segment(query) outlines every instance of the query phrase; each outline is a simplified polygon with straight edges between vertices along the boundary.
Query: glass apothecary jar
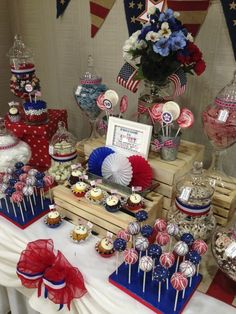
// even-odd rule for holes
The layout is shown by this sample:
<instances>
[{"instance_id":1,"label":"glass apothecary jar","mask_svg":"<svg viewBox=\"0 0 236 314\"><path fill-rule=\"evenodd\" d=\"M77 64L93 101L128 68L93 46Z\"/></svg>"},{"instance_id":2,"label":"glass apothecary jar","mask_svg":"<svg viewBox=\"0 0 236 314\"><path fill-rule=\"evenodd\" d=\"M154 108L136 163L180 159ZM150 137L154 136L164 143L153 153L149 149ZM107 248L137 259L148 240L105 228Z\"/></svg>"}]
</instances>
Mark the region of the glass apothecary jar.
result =
<instances>
[{"instance_id":1,"label":"glass apothecary jar","mask_svg":"<svg viewBox=\"0 0 236 314\"><path fill-rule=\"evenodd\" d=\"M215 259L221 271L222 271L229 277L236 282L236 213L233 218L230 222L226 227L218 227L215 232L212 238L212 252Z\"/></svg>"},{"instance_id":2,"label":"glass apothecary jar","mask_svg":"<svg viewBox=\"0 0 236 314\"><path fill-rule=\"evenodd\" d=\"M56 182L62 184L67 180L70 175L71 171L71 165L78 162L77 161L76 139L73 134L66 130L66 126L64 122L60 121L58 124L58 129L52 138L49 147L49 154L52 160L51 166L49 172L54 178Z\"/></svg>"},{"instance_id":3,"label":"glass apothecary jar","mask_svg":"<svg viewBox=\"0 0 236 314\"><path fill-rule=\"evenodd\" d=\"M191 233L195 239L199 239L208 240L211 236L216 226L216 221L211 208L211 202L214 190L209 181L208 177L204 174L202 162L196 162L195 160L192 170L176 184L176 192L175 203L168 214L168 220L173 223L177 224L179 228L179 237L184 233Z\"/></svg>"}]
</instances>

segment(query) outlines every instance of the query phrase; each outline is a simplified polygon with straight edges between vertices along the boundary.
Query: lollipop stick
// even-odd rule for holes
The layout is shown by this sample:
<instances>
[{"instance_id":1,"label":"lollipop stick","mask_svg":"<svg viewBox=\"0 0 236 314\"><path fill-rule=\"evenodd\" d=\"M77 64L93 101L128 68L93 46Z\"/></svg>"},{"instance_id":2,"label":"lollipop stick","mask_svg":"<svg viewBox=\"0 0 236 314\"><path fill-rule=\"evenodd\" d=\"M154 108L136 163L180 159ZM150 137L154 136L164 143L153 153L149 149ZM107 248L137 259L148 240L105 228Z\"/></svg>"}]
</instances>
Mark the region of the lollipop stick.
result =
<instances>
[{"instance_id":1,"label":"lollipop stick","mask_svg":"<svg viewBox=\"0 0 236 314\"><path fill-rule=\"evenodd\" d=\"M31 93L29 93L30 102L32 102L32 100Z\"/></svg>"},{"instance_id":2,"label":"lollipop stick","mask_svg":"<svg viewBox=\"0 0 236 314\"><path fill-rule=\"evenodd\" d=\"M24 214L23 216L23 211L22 207L20 203L18 203L18 205L20 208L21 215L23 223L24 221L25 223Z\"/></svg>"},{"instance_id":3,"label":"lollipop stick","mask_svg":"<svg viewBox=\"0 0 236 314\"><path fill-rule=\"evenodd\" d=\"M34 192L33 192L32 196L33 194L33 201L36 206L36 198Z\"/></svg>"},{"instance_id":4,"label":"lollipop stick","mask_svg":"<svg viewBox=\"0 0 236 314\"><path fill-rule=\"evenodd\" d=\"M192 284L192 277L190 277L189 286L190 288Z\"/></svg>"},{"instance_id":5,"label":"lollipop stick","mask_svg":"<svg viewBox=\"0 0 236 314\"><path fill-rule=\"evenodd\" d=\"M131 281L131 264L129 264L129 269L128 282L130 285Z\"/></svg>"},{"instance_id":6,"label":"lollipop stick","mask_svg":"<svg viewBox=\"0 0 236 314\"><path fill-rule=\"evenodd\" d=\"M116 255L116 275L118 275L118 270L119 256L119 252L117 252Z\"/></svg>"},{"instance_id":7,"label":"lollipop stick","mask_svg":"<svg viewBox=\"0 0 236 314\"><path fill-rule=\"evenodd\" d=\"M179 127L175 135L175 137L177 137L181 129L180 127Z\"/></svg>"},{"instance_id":8,"label":"lollipop stick","mask_svg":"<svg viewBox=\"0 0 236 314\"><path fill-rule=\"evenodd\" d=\"M49 195L51 203L53 203L53 200L51 188L49 188Z\"/></svg>"},{"instance_id":9,"label":"lollipop stick","mask_svg":"<svg viewBox=\"0 0 236 314\"><path fill-rule=\"evenodd\" d=\"M1 206L2 210L4 206L3 202L3 198L1 198Z\"/></svg>"},{"instance_id":10,"label":"lollipop stick","mask_svg":"<svg viewBox=\"0 0 236 314\"><path fill-rule=\"evenodd\" d=\"M142 253L140 249L139 256L139 261L141 259L141 255ZM138 273L140 273L140 266L138 264Z\"/></svg>"},{"instance_id":11,"label":"lollipop stick","mask_svg":"<svg viewBox=\"0 0 236 314\"><path fill-rule=\"evenodd\" d=\"M182 299L184 299L185 295L185 290L187 289L184 289L182 293Z\"/></svg>"},{"instance_id":12,"label":"lollipop stick","mask_svg":"<svg viewBox=\"0 0 236 314\"><path fill-rule=\"evenodd\" d=\"M32 213L33 217L35 215L32 203L30 196L29 199Z\"/></svg>"},{"instance_id":13,"label":"lollipop stick","mask_svg":"<svg viewBox=\"0 0 236 314\"><path fill-rule=\"evenodd\" d=\"M179 291L177 289L176 294L174 307L174 311L176 311L178 298Z\"/></svg>"},{"instance_id":14,"label":"lollipop stick","mask_svg":"<svg viewBox=\"0 0 236 314\"><path fill-rule=\"evenodd\" d=\"M152 275L152 281L153 279L154 275L153 277L154 273L155 265L156 259L154 257L153 262Z\"/></svg>"},{"instance_id":15,"label":"lollipop stick","mask_svg":"<svg viewBox=\"0 0 236 314\"><path fill-rule=\"evenodd\" d=\"M166 282L166 290L169 290L169 279L167 277Z\"/></svg>"},{"instance_id":16,"label":"lollipop stick","mask_svg":"<svg viewBox=\"0 0 236 314\"><path fill-rule=\"evenodd\" d=\"M23 202L25 211L27 211L27 208L24 197L23 200Z\"/></svg>"},{"instance_id":17,"label":"lollipop stick","mask_svg":"<svg viewBox=\"0 0 236 314\"><path fill-rule=\"evenodd\" d=\"M6 205L7 211L9 214L9 208L7 200L7 198L4 198Z\"/></svg>"},{"instance_id":18,"label":"lollipop stick","mask_svg":"<svg viewBox=\"0 0 236 314\"><path fill-rule=\"evenodd\" d=\"M132 238L133 242L132 240L133 244L133 248L135 248L135 235L132 235Z\"/></svg>"},{"instance_id":19,"label":"lollipop stick","mask_svg":"<svg viewBox=\"0 0 236 314\"><path fill-rule=\"evenodd\" d=\"M16 210L15 206L13 201L11 199L12 206L14 213L15 217L17 217Z\"/></svg>"},{"instance_id":20,"label":"lollipop stick","mask_svg":"<svg viewBox=\"0 0 236 314\"><path fill-rule=\"evenodd\" d=\"M158 285L158 302L160 302L161 294L161 280Z\"/></svg>"},{"instance_id":21,"label":"lollipop stick","mask_svg":"<svg viewBox=\"0 0 236 314\"><path fill-rule=\"evenodd\" d=\"M176 267L175 272L179 271L178 270L179 262L180 257L178 256L176 264Z\"/></svg>"},{"instance_id":22,"label":"lollipop stick","mask_svg":"<svg viewBox=\"0 0 236 314\"><path fill-rule=\"evenodd\" d=\"M199 274L200 262L197 266L197 277Z\"/></svg>"},{"instance_id":23,"label":"lollipop stick","mask_svg":"<svg viewBox=\"0 0 236 314\"><path fill-rule=\"evenodd\" d=\"M144 271L143 280L143 294L145 291L146 277L146 271Z\"/></svg>"},{"instance_id":24,"label":"lollipop stick","mask_svg":"<svg viewBox=\"0 0 236 314\"><path fill-rule=\"evenodd\" d=\"M170 237L169 247L169 251L171 251L172 239L172 237Z\"/></svg>"},{"instance_id":25,"label":"lollipop stick","mask_svg":"<svg viewBox=\"0 0 236 314\"><path fill-rule=\"evenodd\" d=\"M40 194L41 204L42 210L44 208L43 201L42 190L40 188Z\"/></svg>"}]
</instances>

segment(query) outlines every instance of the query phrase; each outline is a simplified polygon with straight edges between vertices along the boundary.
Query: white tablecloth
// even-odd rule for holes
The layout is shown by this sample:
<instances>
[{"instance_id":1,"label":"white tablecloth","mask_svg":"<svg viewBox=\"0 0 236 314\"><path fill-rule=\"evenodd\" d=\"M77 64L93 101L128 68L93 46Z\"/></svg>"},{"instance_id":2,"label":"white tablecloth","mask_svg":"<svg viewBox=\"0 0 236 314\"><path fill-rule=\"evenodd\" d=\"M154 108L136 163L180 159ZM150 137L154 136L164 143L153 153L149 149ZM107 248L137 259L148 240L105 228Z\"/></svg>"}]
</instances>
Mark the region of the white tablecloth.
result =
<instances>
[{"instance_id":1,"label":"white tablecloth","mask_svg":"<svg viewBox=\"0 0 236 314\"><path fill-rule=\"evenodd\" d=\"M92 235L88 240L82 244L78 244L72 243L69 237L69 233L73 227L70 223L64 221L62 225L56 229L50 229L44 224L42 219L36 222L25 230L21 230L4 219L0 216L0 286L15 288L28 297L30 306L35 310L43 314L54 314L58 313L58 307L50 301L42 297L38 298L37 293L35 289L26 289L21 287L21 283L16 274L16 265L22 250L24 250L28 242L40 239L53 239L55 248L61 250L71 264L79 268L83 275L88 293L80 299L74 301L71 308L71 314L130 314L134 313L139 314L151 314L153 312L109 283L107 278L115 269L115 258L104 259L98 255L94 248L97 238ZM198 292L196 292L183 312L186 314L192 314L196 313L207 314L211 313L218 314L226 313L229 314L235 314L235 308L227 305L217 300ZM68 309L65 306L60 312L60 314L68 313ZM5 314L0 298L0 314ZM13 314L28 314L25 310L21 310Z\"/></svg>"}]
</instances>

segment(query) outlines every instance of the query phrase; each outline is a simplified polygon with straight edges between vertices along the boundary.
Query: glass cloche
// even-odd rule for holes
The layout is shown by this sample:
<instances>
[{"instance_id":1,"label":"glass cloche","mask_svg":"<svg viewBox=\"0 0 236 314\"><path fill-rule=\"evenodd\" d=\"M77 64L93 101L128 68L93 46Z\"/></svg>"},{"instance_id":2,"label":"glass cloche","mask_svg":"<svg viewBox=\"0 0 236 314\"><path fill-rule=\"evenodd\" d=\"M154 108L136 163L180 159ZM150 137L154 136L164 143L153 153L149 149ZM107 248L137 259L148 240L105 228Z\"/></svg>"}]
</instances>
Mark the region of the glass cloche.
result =
<instances>
[{"instance_id":1,"label":"glass cloche","mask_svg":"<svg viewBox=\"0 0 236 314\"><path fill-rule=\"evenodd\" d=\"M235 214L230 223L225 227L219 227L215 232L212 239L212 249L213 255L221 271L222 271L229 277L236 282L236 216Z\"/></svg>"},{"instance_id":2,"label":"glass cloche","mask_svg":"<svg viewBox=\"0 0 236 314\"><path fill-rule=\"evenodd\" d=\"M28 163L31 157L31 150L29 145L15 137L12 133L8 131L5 127L4 119L0 116L0 152L1 156L0 161L0 172L6 172L8 168L13 168L15 164L15 163L20 161L26 164Z\"/></svg>"},{"instance_id":3,"label":"glass cloche","mask_svg":"<svg viewBox=\"0 0 236 314\"><path fill-rule=\"evenodd\" d=\"M204 130L214 149L213 154L212 163L207 174L216 181L216 185L224 188L224 182L229 180L223 169L223 160L227 149L233 145L236 141L236 72L235 72L233 81L227 85L220 91L216 97L212 106L208 106L206 110L203 113L203 120Z\"/></svg>"},{"instance_id":4,"label":"glass cloche","mask_svg":"<svg viewBox=\"0 0 236 314\"><path fill-rule=\"evenodd\" d=\"M205 240L209 239L216 225L216 221L211 208L211 202L214 190L209 181L208 177L204 175L202 162L194 162L192 170L176 184L176 194L175 203L168 214L168 220L172 223L177 224L179 228L179 237L184 233L191 233L195 239L201 239Z\"/></svg>"},{"instance_id":5,"label":"glass cloche","mask_svg":"<svg viewBox=\"0 0 236 314\"><path fill-rule=\"evenodd\" d=\"M49 154L52 159L52 165L50 169L49 168L49 173L54 177L57 183L61 183L65 182L70 175L71 169L71 165L76 162L77 158L76 139L73 134L66 130L66 126L64 122L60 121L58 124L58 129L52 138L49 147Z\"/></svg>"}]
</instances>

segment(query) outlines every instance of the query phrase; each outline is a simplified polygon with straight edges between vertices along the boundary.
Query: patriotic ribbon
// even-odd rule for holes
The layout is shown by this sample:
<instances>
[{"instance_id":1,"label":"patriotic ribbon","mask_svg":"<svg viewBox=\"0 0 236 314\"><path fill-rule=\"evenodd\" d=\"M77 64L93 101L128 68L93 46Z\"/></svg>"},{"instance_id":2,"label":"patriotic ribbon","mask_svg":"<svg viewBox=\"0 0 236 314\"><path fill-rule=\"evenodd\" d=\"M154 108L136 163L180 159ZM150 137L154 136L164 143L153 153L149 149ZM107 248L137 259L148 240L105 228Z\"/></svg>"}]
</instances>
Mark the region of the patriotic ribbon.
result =
<instances>
[{"instance_id":1,"label":"patriotic ribbon","mask_svg":"<svg viewBox=\"0 0 236 314\"><path fill-rule=\"evenodd\" d=\"M56 154L51 155L52 159L58 162L66 162L74 160L77 156L77 152L76 151L69 154L61 155L54 155Z\"/></svg>"},{"instance_id":2,"label":"patriotic ribbon","mask_svg":"<svg viewBox=\"0 0 236 314\"><path fill-rule=\"evenodd\" d=\"M234 102L229 102L223 101L218 98L215 98L215 104L218 106L231 109L235 109L236 107L236 103Z\"/></svg>"},{"instance_id":3,"label":"patriotic ribbon","mask_svg":"<svg viewBox=\"0 0 236 314\"><path fill-rule=\"evenodd\" d=\"M14 74L18 75L25 74L29 74L35 71L35 67L31 67L33 68L21 69L15 69L11 68L11 73Z\"/></svg>"},{"instance_id":4,"label":"patriotic ribbon","mask_svg":"<svg viewBox=\"0 0 236 314\"><path fill-rule=\"evenodd\" d=\"M163 143L156 139L151 143L155 146L155 148L158 150L164 147L169 148L175 148L176 146L176 144L172 141L174 140L167 140L164 142Z\"/></svg>"},{"instance_id":5,"label":"patriotic ribbon","mask_svg":"<svg viewBox=\"0 0 236 314\"><path fill-rule=\"evenodd\" d=\"M19 144L19 140L15 140L17 141L15 143L3 146L0 146L0 150L6 150L14 147L18 145Z\"/></svg>"},{"instance_id":6,"label":"patriotic ribbon","mask_svg":"<svg viewBox=\"0 0 236 314\"><path fill-rule=\"evenodd\" d=\"M175 204L177 208L177 209L186 214L190 216L199 216L206 215L210 210L211 206L211 202L206 205L202 206L192 206L182 203L179 198L176 198L175 200Z\"/></svg>"},{"instance_id":7,"label":"patriotic ribbon","mask_svg":"<svg viewBox=\"0 0 236 314\"><path fill-rule=\"evenodd\" d=\"M146 107L142 101L139 101L138 108L138 117L141 114L145 114L147 113L150 117L153 125L155 122L155 118L152 112L151 107Z\"/></svg>"}]
</instances>

